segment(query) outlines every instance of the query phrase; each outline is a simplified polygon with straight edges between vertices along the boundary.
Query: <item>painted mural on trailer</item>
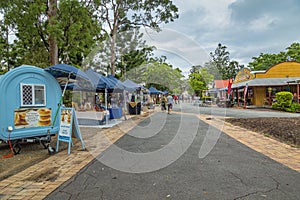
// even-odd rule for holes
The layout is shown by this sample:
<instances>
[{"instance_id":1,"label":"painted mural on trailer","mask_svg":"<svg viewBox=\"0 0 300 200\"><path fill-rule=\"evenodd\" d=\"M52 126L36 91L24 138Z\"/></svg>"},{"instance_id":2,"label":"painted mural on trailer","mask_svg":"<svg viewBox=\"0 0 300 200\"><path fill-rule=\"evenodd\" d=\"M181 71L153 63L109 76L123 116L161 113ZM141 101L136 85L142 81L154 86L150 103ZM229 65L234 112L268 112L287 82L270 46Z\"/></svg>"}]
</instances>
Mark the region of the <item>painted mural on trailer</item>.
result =
<instances>
[{"instance_id":1,"label":"painted mural on trailer","mask_svg":"<svg viewBox=\"0 0 300 200\"><path fill-rule=\"evenodd\" d=\"M51 108L22 108L18 109L15 109L14 112L14 123L15 129L28 128L34 127L49 126L51 125Z\"/></svg>"}]
</instances>

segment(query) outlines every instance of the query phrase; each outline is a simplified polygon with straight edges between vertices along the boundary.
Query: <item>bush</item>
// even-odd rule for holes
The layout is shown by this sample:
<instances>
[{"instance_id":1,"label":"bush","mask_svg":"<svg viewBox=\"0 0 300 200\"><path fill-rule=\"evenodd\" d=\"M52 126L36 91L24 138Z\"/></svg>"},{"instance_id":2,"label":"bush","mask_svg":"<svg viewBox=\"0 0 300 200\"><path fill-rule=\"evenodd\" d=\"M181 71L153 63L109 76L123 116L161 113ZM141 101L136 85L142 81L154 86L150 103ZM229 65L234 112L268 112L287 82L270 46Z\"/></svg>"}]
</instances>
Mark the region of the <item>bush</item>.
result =
<instances>
[{"instance_id":1,"label":"bush","mask_svg":"<svg viewBox=\"0 0 300 200\"><path fill-rule=\"evenodd\" d=\"M300 104L296 103L292 103L290 107L291 108L286 108L285 111L289 112L293 112L294 113L299 111L300 109Z\"/></svg>"},{"instance_id":2,"label":"bush","mask_svg":"<svg viewBox=\"0 0 300 200\"><path fill-rule=\"evenodd\" d=\"M275 109L283 110L289 112L298 112L296 111L300 110L300 105L297 103L292 103L293 94L290 92L280 92L276 93L276 102L272 104L272 107Z\"/></svg>"}]
</instances>

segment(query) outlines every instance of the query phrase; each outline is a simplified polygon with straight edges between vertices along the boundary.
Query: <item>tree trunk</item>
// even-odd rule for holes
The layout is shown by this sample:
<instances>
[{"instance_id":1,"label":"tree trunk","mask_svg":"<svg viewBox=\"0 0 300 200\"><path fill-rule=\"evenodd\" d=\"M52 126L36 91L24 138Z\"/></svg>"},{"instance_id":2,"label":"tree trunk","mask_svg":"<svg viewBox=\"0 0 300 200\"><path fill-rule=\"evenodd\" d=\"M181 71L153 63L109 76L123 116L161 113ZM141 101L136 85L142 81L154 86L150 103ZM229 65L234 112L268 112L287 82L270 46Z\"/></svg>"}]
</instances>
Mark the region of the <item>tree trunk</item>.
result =
<instances>
[{"instance_id":1,"label":"tree trunk","mask_svg":"<svg viewBox=\"0 0 300 200\"><path fill-rule=\"evenodd\" d=\"M50 65L53 65L58 64L58 48L55 36L50 33L49 36L49 57ZM49 0L48 2L48 6L49 8L48 13L49 25L52 26L55 24L55 19L57 12L57 0Z\"/></svg>"},{"instance_id":2,"label":"tree trunk","mask_svg":"<svg viewBox=\"0 0 300 200\"><path fill-rule=\"evenodd\" d=\"M110 61L111 73L112 76L115 76L115 62L116 54L115 50L116 36L116 31L113 31L113 34L111 40L111 57Z\"/></svg>"}]
</instances>

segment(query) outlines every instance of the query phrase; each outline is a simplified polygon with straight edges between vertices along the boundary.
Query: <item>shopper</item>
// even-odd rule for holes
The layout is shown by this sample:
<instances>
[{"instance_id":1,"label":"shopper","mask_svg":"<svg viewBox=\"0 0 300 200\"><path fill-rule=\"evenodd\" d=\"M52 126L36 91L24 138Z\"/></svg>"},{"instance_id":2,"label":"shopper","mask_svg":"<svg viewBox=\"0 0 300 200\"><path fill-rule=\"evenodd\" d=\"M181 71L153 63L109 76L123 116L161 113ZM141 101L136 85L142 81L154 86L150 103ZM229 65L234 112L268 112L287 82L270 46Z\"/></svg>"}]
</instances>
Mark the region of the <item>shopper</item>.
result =
<instances>
[{"instance_id":1,"label":"shopper","mask_svg":"<svg viewBox=\"0 0 300 200\"><path fill-rule=\"evenodd\" d=\"M173 97L169 94L168 93L167 100L168 110L168 114L171 114L171 112L173 104Z\"/></svg>"}]
</instances>

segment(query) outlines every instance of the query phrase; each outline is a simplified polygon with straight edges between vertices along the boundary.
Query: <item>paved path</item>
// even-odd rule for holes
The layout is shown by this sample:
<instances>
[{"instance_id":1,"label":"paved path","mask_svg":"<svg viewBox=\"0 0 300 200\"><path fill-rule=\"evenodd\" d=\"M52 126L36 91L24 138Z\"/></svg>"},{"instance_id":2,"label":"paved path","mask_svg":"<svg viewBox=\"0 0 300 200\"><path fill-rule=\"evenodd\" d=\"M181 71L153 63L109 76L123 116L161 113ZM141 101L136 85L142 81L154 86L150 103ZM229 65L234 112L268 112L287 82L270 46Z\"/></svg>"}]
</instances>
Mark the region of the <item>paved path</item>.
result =
<instances>
[{"instance_id":1,"label":"paved path","mask_svg":"<svg viewBox=\"0 0 300 200\"><path fill-rule=\"evenodd\" d=\"M188 113L189 107L179 110L171 115L164 113L157 113L147 120L143 121L140 125L132 130L116 142L115 147L110 147L94 160L74 177L65 183L46 198L48 199L150 199L252 199L298 199L300 195L300 173L293 170L251 149L225 134L221 133L212 126L198 120L197 115ZM209 153L203 158L199 158L201 149L204 141L215 139L206 133L218 135L218 140ZM263 114L270 116L278 114L268 112ZM258 146L265 146L265 143L257 142ZM173 141L176 137L180 138L181 142ZM198 127L195 136L192 129ZM134 152L134 156L126 153L126 152ZM242 130L233 128L233 132ZM296 155L299 162L299 150ZM236 113L228 113L234 117ZM264 150L269 150L265 147L260 147ZM272 153L276 155L276 148ZM124 151L118 151L117 147ZM257 140L264 140L263 137ZM283 157L280 152L279 157ZM138 155L143 155L146 159Z\"/></svg>"},{"instance_id":2,"label":"paved path","mask_svg":"<svg viewBox=\"0 0 300 200\"><path fill-rule=\"evenodd\" d=\"M176 104L173 115L158 112L131 130L136 124L128 121L117 128L112 128L101 132L100 137L95 137L95 133L88 133L85 140L90 151L81 151L77 149L72 149L72 154L67 157L66 152L62 152L7 179L0 182L0 199L42 199L47 195L46 199L297 199L300 195L300 172L299 168L300 158L300 151L279 143L274 146L275 142L269 138L255 136L255 133L223 123L219 120L208 120L212 112L221 117L225 109L198 108L188 105L181 108ZM245 116L250 117L257 115L275 116L279 113L263 112L258 115L258 111L250 112L243 110L244 115L230 109L227 116ZM207 151L211 148L207 144L214 144L217 135L216 143L208 154L202 158L203 154L203 149ZM133 156L127 156L126 151L134 152ZM214 127L221 128L226 134L222 133ZM284 163L284 165L274 161L278 158L282 158L277 161ZM113 141L115 144L106 149ZM110 142L103 142L109 137ZM125 150L118 154L120 149Z\"/></svg>"}]
</instances>

